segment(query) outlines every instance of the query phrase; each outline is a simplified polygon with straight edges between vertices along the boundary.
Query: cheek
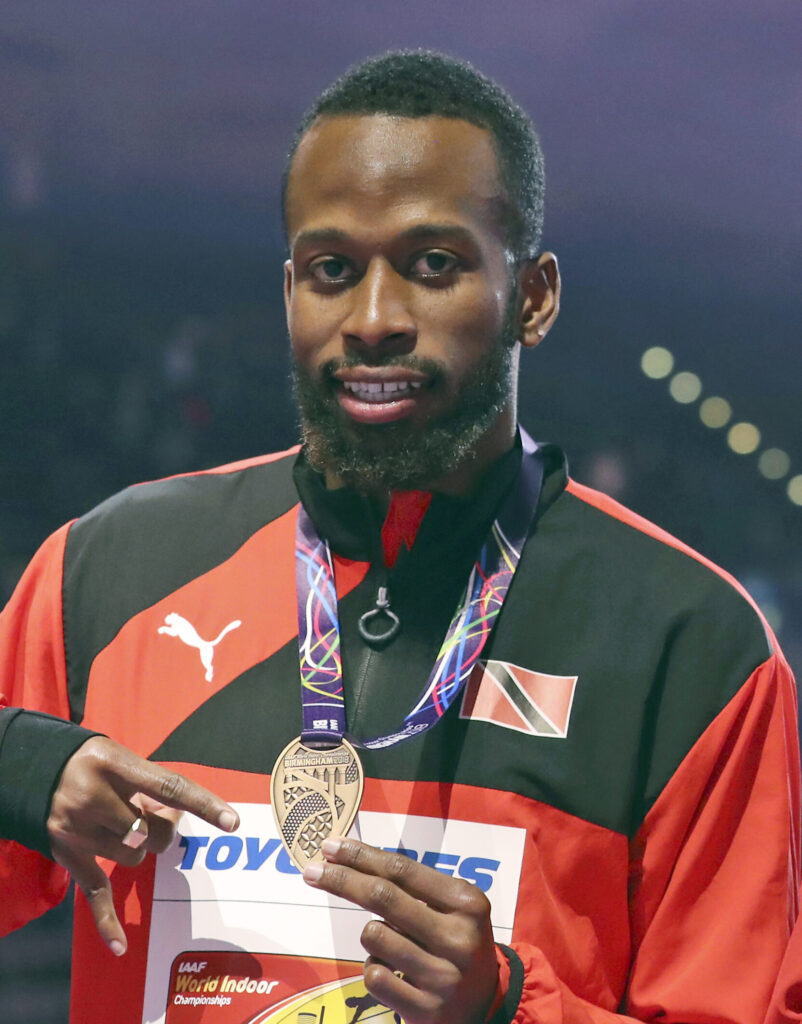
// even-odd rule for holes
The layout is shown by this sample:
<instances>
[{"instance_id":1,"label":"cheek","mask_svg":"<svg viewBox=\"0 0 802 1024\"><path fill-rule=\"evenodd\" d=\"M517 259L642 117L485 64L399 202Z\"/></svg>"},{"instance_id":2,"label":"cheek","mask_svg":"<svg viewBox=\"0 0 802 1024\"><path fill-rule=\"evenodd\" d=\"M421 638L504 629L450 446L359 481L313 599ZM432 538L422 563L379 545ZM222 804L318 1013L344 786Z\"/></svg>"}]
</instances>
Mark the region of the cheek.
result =
<instances>
[{"instance_id":1,"label":"cheek","mask_svg":"<svg viewBox=\"0 0 802 1024\"><path fill-rule=\"evenodd\" d=\"M467 358L474 348L485 349L488 341L498 336L504 324L507 297L505 292L476 289L462 289L454 293L444 293L439 297L440 301L431 305L428 319L434 335L446 340L458 342L457 351L464 353Z\"/></svg>"},{"instance_id":2,"label":"cheek","mask_svg":"<svg viewBox=\"0 0 802 1024\"><path fill-rule=\"evenodd\" d=\"M331 318L324 315L324 310L317 306L313 307L299 298L293 298L288 309L287 320L293 356L299 363L312 364L329 357L325 350L332 336L332 327Z\"/></svg>"}]
</instances>

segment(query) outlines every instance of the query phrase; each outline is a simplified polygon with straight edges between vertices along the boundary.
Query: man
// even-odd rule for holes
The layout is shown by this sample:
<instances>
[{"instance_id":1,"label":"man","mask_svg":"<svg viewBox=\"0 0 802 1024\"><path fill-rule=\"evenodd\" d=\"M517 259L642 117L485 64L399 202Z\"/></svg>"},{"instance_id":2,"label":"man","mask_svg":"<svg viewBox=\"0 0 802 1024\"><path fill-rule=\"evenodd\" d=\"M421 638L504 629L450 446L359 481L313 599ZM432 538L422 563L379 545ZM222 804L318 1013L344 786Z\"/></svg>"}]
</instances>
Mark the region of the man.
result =
<instances>
[{"instance_id":1,"label":"man","mask_svg":"<svg viewBox=\"0 0 802 1024\"><path fill-rule=\"evenodd\" d=\"M377 1019L443 1023L612 1021L755 1022L764 1013L795 907L799 773L792 678L769 630L739 586L685 546L603 496L567 480L562 454L515 431L518 354L543 339L559 312L560 283L555 257L539 251L543 187L541 154L528 120L499 88L465 65L437 54L390 54L354 69L325 92L297 132L285 184L285 290L303 449L129 490L53 536L32 563L2 619L2 680L12 706L40 709L83 726L7 710L0 768L21 786L4 794L6 833L67 867L87 896L98 935L120 958L107 957L81 899L77 900L72 1018L84 1022L220 1019L332 1021L370 1004ZM66 876L17 843L7 843L2 871L16 894L3 909L11 927L60 897ZM357 755L342 741L343 715L365 770L357 840L336 833L359 803ZM142 856L169 847L178 810L183 838L159 858ZM277 824L270 824L266 776L272 773ZM95 855L109 859L114 903ZM280 835L304 870L300 879L279 844Z\"/></svg>"}]
</instances>

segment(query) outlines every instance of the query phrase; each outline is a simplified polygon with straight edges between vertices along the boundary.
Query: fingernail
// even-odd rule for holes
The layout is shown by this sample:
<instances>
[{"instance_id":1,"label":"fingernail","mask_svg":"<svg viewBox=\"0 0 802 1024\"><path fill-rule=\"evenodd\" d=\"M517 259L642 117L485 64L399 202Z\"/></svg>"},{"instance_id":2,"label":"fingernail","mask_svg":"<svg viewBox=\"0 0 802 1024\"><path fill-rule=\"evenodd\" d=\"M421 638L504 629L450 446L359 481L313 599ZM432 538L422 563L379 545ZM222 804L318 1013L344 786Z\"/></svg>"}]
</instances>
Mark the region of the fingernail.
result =
<instances>
[{"instance_id":1,"label":"fingernail","mask_svg":"<svg viewBox=\"0 0 802 1024\"><path fill-rule=\"evenodd\" d=\"M238 820L236 815L231 811L222 811L219 817L219 827L227 832L233 831L237 826Z\"/></svg>"},{"instance_id":2,"label":"fingernail","mask_svg":"<svg viewBox=\"0 0 802 1024\"><path fill-rule=\"evenodd\" d=\"M324 865L319 862L311 862L305 867L303 873L303 877L306 882L315 883L319 881L323 873Z\"/></svg>"},{"instance_id":3,"label":"fingernail","mask_svg":"<svg viewBox=\"0 0 802 1024\"><path fill-rule=\"evenodd\" d=\"M109 947L113 954L118 957L123 955L126 951L125 947L121 941L117 940L113 940L109 943Z\"/></svg>"},{"instance_id":4,"label":"fingernail","mask_svg":"<svg viewBox=\"0 0 802 1024\"><path fill-rule=\"evenodd\" d=\"M326 857L335 857L342 845L343 841L343 837L328 837L321 842L321 850Z\"/></svg>"}]
</instances>

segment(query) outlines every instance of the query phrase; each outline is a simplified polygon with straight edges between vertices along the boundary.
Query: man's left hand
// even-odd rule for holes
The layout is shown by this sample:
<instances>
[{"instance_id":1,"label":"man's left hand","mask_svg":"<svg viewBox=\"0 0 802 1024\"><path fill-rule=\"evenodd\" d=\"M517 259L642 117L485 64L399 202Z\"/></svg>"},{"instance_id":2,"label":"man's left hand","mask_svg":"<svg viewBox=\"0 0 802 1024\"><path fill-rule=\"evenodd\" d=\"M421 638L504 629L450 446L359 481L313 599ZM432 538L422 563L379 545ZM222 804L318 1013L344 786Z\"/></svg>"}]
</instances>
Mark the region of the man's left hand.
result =
<instances>
[{"instance_id":1,"label":"man's left hand","mask_svg":"<svg viewBox=\"0 0 802 1024\"><path fill-rule=\"evenodd\" d=\"M422 865L400 853L389 853L350 839L330 838L322 843L326 863L315 862L305 867L304 878L307 883L357 904L383 919L368 922L360 939L369 955L364 968L365 985L369 993L386 1006L400 1014L406 1024L482 1024L495 995L498 981L498 968L490 919L490 903L477 887Z\"/></svg>"}]
</instances>

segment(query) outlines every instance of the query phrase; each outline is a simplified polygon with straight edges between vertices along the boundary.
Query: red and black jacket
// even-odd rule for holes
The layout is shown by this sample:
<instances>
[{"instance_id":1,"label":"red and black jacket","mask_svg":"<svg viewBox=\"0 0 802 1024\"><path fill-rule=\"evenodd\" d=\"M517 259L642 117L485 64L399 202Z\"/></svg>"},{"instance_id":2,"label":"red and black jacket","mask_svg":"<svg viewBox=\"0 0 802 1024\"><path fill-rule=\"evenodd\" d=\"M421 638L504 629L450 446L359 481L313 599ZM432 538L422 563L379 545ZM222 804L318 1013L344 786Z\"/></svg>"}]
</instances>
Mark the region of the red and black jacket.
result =
<instances>
[{"instance_id":1,"label":"red and black jacket","mask_svg":"<svg viewBox=\"0 0 802 1024\"><path fill-rule=\"evenodd\" d=\"M567 735L544 739L460 713L458 701L432 731L394 747L365 752L365 807L525 828L527 836L512 942L510 991L498 1019L555 1024L636 1020L683 1024L755 1024L764 1012L796 909L799 804L795 698L790 671L762 618L734 580L671 537L602 495L567 480L560 450L545 446L546 472L538 513L506 602L482 658L577 681ZM357 737L392 731L412 707L423 687L480 544L517 466L516 451L500 461L473 501L434 495L417 530L396 539L392 569L383 564L380 520L369 501L349 491L333 492L292 452L128 489L54 535L36 556L0 620L0 685L8 705L42 712L112 737L143 756L172 765L231 800L268 801L269 775L277 754L300 730L294 540L299 495L335 554L348 725ZM43 821L63 761L88 734L27 712L0 711L0 778L23 780L0 794L1 929L16 927L62 897L67 882L63 871L13 839L47 852ZM114 1005L118 1024L139 1024L153 873L152 857L140 869L111 871L130 954L116 962L101 946L82 900L77 903L73 960L73 1018L83 1024L106 1020L104 1008ZM166 614L176 609L209 637L234 618L243 624L215 653L214 680L198 686L198 651L157 635ZM355 626L385 580L403 629L384 649L365 645ZM125 985L125 1007L114 998Z\"/></svg>"}]
</instances>

